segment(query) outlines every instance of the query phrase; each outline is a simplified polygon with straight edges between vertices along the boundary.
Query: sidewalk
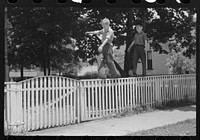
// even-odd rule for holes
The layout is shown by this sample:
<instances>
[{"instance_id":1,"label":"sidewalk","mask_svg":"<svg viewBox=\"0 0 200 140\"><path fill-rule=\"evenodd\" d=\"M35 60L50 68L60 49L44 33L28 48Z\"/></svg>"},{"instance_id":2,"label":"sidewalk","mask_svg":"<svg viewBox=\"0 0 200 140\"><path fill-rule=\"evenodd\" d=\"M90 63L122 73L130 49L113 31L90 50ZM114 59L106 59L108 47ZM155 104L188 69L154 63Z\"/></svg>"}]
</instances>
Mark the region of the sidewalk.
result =
<instances>
[{"instance_id":1,"label":"sidewalk","mask_svg":"<svg viewBox=\"0 0 200 140\"><path fill-rule=\"evenodd\" d=\"M140 130L144 130L151 129L157 127L163 126L168 124L172 124L189 119L193 119L196 118L196 107L197 106L194 105L190 106L177 108L170 110L155 110L157 111L141 114L139 114L127 117L118 118L114 118L106 120L101 120L86 122L74 125L69 125L69 126L53 128L39 131L30 132L26 135L31 135L31 136L35 135L44 136L81 136L85 135L96 136L106 136L110 135L121 136L126 135L129 133L135 132Z\"/></svg>"}]
</instances>

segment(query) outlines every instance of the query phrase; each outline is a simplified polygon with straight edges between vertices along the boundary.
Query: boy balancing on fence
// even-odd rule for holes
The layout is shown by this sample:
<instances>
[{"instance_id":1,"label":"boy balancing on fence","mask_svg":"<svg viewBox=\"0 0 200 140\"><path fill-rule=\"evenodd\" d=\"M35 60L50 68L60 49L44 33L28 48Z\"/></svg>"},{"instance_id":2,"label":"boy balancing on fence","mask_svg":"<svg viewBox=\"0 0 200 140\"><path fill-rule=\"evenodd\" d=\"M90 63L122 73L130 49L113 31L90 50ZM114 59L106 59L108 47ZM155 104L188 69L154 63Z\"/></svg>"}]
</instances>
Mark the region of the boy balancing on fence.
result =
<instances>
[{"instance_id":1,"label":"boy balancing on fence","mask_svg":"<svg viewBox=\"0 0 200 140\"><path fill-rule=\"evenodd\" d=\"M138 59L140 58L142 62L142 75L145 76L146 74L146 60L145 47L147 47L147 37L145 33L143 31L143 25L141 23L137 23L136 25L136 29L137 33L135 35L133 40L131 44L127 50L130 54L130 51L134 44L133 52L134 50L133 55L133 76L136 76L137 67Z\"/></svg>"},{"instance_id":2,"label":"boy balancing on fence","mask_svg":"<svg viewBox=\"0 0 200 140\"><path fill-rule=\"evenodd\" d=\"M113 54L112 43L114 36L114 32L111 28L109 19L105 18L101 21L101 24L103 28L102 30L86 32L86 34L91 34L102 35L102 40L101 38L102 43L99 48L98 50L103 56L103 60L102 60L98 69L99 78L101 78L100 75L101 68L103 68L106 64L107 66L110 74L112 78L116 78L120 77L120 75L115 66L114 61Z\"/></svg>"}]
</instances>

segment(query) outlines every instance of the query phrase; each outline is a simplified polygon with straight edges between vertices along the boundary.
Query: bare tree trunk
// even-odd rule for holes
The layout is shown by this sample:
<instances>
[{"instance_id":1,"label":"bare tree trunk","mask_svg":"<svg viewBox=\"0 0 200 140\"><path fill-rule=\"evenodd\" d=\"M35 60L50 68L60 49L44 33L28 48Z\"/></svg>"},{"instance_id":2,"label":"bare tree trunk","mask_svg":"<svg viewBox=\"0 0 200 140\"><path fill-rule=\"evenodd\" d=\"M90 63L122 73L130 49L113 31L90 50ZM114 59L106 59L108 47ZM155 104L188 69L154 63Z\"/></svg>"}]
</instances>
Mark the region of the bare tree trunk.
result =
<instances>
[{"instance_id":1,"label":"bare tree trunk","mask_svg":"<svg viewBox=\"0 0 200 140\"><path fill-rule=\"evenodd\" d=\"M146 29L146 23L147 19L146 14L147 12L147 8L143 8L141 9L142 11L143 17L142 15L143 19L142 17L143 30L144 32Z\"/></svg>"},{"instance_id":2,"label":"bare tree trunk","mask_svg":"<svg viewBox=\"0 0 200 140\"><path fill-rule=\"evenodd\" d=\"M49 51L49 47L47 47L47 66L48 70L48 74L49 76L51 71L50 70L50 58Z\"/></svg>"},{"instance_id":3,"label":"bare tree trunk","mask_svg":"<svg viewBox=\"0 0 200 140\"><path fill-rule=\"evenodd\" d=\"M124 70L126 74L126 76L128 76L128 72L132 63L129 58L130 57L127 52L127 50L133 40L133 31L132 27L133 23L133 15L132 8L130 8L128 12L127 28L127 32L126 43L125 58L124 63Z\"/></svg>"},{"instance_id":4,"label":"bare tree trunk","mask_svg":"<svg viewBox=\"0 0 200 140\"><path fill-rule=\"evenodd\" d=\"M23 67L23 65L21 61L20 70L21 76L21 80L25 79L24 78Z\"/></svg>"},{"instance_id":5,"label":"bare tree trunk","mask_svg":"<svg viewBox=\"0 0 200 140\"><path fill-rule=\"evenodd\" d=\"M46 65L44 61L43 63L43 68L44 76L46 76Z\"/></svg>"},{"instance_id":6,"label":"bare tree trunk","mask_svg":"<svg viewBox=\"0 0 200 140\"><path fill-rule=\"evenodd\" d=\"M9 73L8 58L8 53L7 55L8 51L7 48L8 50L7 46L8 48L7 43L7 7L5 7L5 57L4 55L5 59L5 78L4 76L5 82L8 82L9 80Z\"/></svg>"},{"instance_id":7,"label":"bare tree trunk","mask_svg":"<svg viewBox=\"0 0 200 140\"><path fill-rule=\"evenodd\" d=\"M50 75L51 69L50 71L50 66L48 66L48 75Z\"/></svg>"},{"instance_id":8,"label":"bare tree trunk","mask_svg":"<svg viewBox=\"0 0 200 140\"><path fill-rule=\"evenodd\" d=\"M43 46L43 55L44 53L43 58L43 66L44 76L46 76L46 53L45 46Z\"/></svg>"}]
</instances>

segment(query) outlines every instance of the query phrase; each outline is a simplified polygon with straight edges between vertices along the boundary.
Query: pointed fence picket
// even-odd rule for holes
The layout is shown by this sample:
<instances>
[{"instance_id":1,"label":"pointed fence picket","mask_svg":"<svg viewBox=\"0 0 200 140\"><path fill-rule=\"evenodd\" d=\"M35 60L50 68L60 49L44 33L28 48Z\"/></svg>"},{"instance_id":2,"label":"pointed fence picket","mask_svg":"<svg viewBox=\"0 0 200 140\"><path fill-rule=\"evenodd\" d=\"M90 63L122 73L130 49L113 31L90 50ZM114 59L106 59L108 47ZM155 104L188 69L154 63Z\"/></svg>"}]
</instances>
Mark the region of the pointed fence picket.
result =
<instances>
[{"instance_id":1,"label":"pointed fence picket","mask_svg":"<svg viewBox=\"0 0 200 140\"><path fill-rule=\"evenodd\" d=\"M168 101L182 99L186 97L191 100L195 101L196 97L196 74L188 74L186 75L165 75L157 76L135 77L124 78L102 79L95 79L77 80L64 77L54 76L46 76L38 77L19 82L6 82L5 85L4 97L5 101L4 114L6 123L11 126L17 124L23 126L26 130L30 131L43 129L78 123L85 121L104 117L121 112L126 109L131 110L140 105L146 105L152 107Z\"/></svg>"}]
</instances>

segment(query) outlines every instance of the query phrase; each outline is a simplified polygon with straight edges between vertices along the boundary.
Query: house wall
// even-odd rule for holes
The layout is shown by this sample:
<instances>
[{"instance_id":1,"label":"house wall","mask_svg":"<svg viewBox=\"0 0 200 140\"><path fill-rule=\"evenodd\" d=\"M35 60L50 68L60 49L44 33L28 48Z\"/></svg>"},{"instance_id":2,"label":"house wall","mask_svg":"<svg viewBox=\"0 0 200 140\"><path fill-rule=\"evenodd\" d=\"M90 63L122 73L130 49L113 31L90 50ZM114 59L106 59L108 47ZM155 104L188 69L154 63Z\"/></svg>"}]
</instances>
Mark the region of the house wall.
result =
<instances>
[{"instance_id":1,"label":"house wall","mask_svg":"<svg viewBox=\"0 0 200 140\"><path fill-rule=\"evenodd\" d=\"M147 75L153 75L168 74L168 67L166 66L167 60L167 58L170 56L166 54L159 54L159 52L152 52L152 64L153 70L147 70ZM124 45L120 47L121 48L117 50L117 48L114 52L115 59L123 69L124 67L124 57L125 45ZM138 63L137 72L138 75L142 74L142 63ZM168 51L166 48L167 48L167 45L162 45L164 46L163 48ZM146 67L147 65L147 59L146 61Z\"/></svg>"},{"instance_id":2,"label":"house wall","mask_svg":"<svg viewBox=\"0 0 200 140\"><path fill-rule=\"evenodd\" d=\"M160 54L157 52L152 52L152 66L153 70L147 70L147 75L156 75L165 74L169 74L168 67L166 66L167 60L168 57L169 59L169 55L165 54ZM137 74L142 74L142 63L138 63ZM147 63L146 64L147 66Z\"/></svg>"}]
</instances>

